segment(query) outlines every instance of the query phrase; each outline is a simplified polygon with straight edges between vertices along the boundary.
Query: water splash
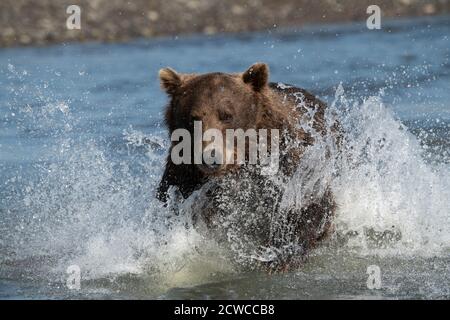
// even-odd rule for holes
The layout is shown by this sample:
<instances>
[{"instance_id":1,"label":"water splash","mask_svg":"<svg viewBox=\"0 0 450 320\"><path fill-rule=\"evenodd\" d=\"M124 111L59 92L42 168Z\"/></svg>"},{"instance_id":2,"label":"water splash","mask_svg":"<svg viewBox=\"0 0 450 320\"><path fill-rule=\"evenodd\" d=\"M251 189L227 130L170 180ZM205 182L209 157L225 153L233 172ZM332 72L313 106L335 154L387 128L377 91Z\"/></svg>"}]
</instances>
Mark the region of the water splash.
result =
<instances>
[{"instance_id":1,"label":"water splash","mask_svg":"<svg viewBox=\"0 0 450 320\"><path fill-rule=\"evenodd\" d=\"M341 87L337 92L333 107L341 111L340 120L345 133L345 149L340 168L339 178L333 181L333 188L341 207L336 222L336 230L341 236L349 235L347 247L366 254L378 253L439 255L448 250L450 243L450 184L450 169L444 164L432 166L424 160L423 155L425 149L400 121L396 120L390 111L383 103L380 97L370 97L359 104L347 101ZM381 252L375 248L384 248Z\"/></svg>"},{"instance_id":2,"label":"water splash","mask_svg":"<svg viewBox=\"0 0 450 320\"><path fill-rule=\"evenodd\" d=\"M232 272L234 266L227 263L227 253L212 239L205 238L193 228L190 214L198 193L180 205L178 215L173 206L164 207L154 196L164 162L164 137L157 133L149 136L132 128L125 130L121 142L127 148L124 154L109 145L93 139L78 139L72 134L77 122L66 103L47 104L37 114L27 110L27 116L35 118L36 129L45 124L46 131L56 128L53 132L54 144L44 161L37 162L34 166L38 179L29 181L23 176L20 195L12 206L14 210L2 213L8 223L2 230L3 260L17 261L35 257L50 257L54 263L53 272L62 273L69 264L79 265L86 280L119 276L123 274L144 274L162 278L165 283L186 283L205 280L198 274L214 274L218 271ZM340 122L344 133L343 155L321 167L325 149L319 143L306 151L304 162L287 186L288 191L282 200L283 205L299 205L305 200L300 198L308 190L317 190L317 182L326 181L330 183L339 206L335 222L335 235L331 244L338 244L337 248L357 255L388 254L423 255L441 255L447 253L450 241L449 203L450 195L450 171L444 160L439 165L431 165L422 158L424 147L384 105L380 97L371 97L360 103L347 100L341 86L330 109ZM239 229L231 228L226 240L233 244L229 247L240 260L270 259L271 249L255 246L239 233ZM243 213L236 210L229 215L239 221Z\"/></svg>"}]
</instances>

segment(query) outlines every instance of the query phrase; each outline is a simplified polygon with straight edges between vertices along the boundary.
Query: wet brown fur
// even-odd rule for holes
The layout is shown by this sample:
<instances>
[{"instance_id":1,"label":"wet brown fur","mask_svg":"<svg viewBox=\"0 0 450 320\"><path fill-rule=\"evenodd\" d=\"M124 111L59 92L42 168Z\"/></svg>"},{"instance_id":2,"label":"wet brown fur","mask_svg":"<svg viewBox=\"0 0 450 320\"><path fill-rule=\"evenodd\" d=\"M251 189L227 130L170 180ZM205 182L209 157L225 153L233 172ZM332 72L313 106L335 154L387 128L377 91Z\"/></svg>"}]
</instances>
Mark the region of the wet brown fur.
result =
<instances>
[{"instance_id":1,"label":"wet brown fur","mask_svg":"<svg viewBox=\"0 0 450 320\"><path fill-rule=\"evenodd\" d=\"M303 89L292 87L284 88L268 82L269 73L267 65L258 62L243 73L233 74L222 73L196 74L179 74L168 68L160 70L161 85L171 98L165 112L165 122L171 135L176 128L184 128L193 133L193 120L202 120L204 129L215 128L224 131L233 128L250 129L278 129L285 134L281 136L280 150L282 154L280 161L280 169L287 176L292 175L301 159L304 147L315 143L311 135L296 126L310 108L316 108L313 127L316 131L326 134L326 129L324 123L325 103ZM336 207L331 192L327 192L323 198L302 209L300 214L292 215L294 224L298 226L296 231L299 241L305 244L307 250L311 249L331 232L331 221ZM185 198L204 185L210 177L193 164L176 165L172 163L169 152L164 173L158 191L157 198L166 202L168 188L175 185ZM286 261L281 265L267 267L272 270L285 270L294 267L299 263ZM302 96L304 101L303 107L299 107L294 94ZM298 142L297 148L289 148L289 140ZM225 170L219 174L227 174ZM233 170L240 170L234 166Z\"/></svg>"}]
</instances>

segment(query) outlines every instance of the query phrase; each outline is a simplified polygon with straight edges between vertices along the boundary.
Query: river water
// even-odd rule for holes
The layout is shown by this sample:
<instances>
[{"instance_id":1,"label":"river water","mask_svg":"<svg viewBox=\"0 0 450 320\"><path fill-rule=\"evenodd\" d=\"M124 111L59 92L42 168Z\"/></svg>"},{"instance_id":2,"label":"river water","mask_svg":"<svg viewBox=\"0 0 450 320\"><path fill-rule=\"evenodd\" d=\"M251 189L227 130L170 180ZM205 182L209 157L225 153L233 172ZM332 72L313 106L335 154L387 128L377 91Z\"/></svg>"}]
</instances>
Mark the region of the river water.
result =
<instances>
[{"instance_id":1,"label":"river water","mask_svg":"<svg viewBox=\"0 0 450 320\"><path fill-rule=\"evenodd\" d=\"M383 21L382 30L369 30L362 24L312 26L300 30L270 30L265 32L231 35L175 37L116 44L95 43L0 49L0 298L49 299L72 298L167 299L247 298L314 299L450 298L450 17L444 16L396 21ZM305 88L325 100L340 116L346 135L348 161L340 166L342 173L331 183L339 206L335 222L335 233L331 240L311 253L307 262L296 271L272 275L244 270L230 260L222 245L197 233L182 216L173 217L153 196L162 171L168 138L162 122L163 107L168 99L160 89L157 74L160 67L169 66L183 72L241 72L257 60L269 63L272 81L290 83ZM69 289L67 268L74 265L80 269L80 289ZM380 276L369 274L374 268Z\"/></svg>"}]
</instances>

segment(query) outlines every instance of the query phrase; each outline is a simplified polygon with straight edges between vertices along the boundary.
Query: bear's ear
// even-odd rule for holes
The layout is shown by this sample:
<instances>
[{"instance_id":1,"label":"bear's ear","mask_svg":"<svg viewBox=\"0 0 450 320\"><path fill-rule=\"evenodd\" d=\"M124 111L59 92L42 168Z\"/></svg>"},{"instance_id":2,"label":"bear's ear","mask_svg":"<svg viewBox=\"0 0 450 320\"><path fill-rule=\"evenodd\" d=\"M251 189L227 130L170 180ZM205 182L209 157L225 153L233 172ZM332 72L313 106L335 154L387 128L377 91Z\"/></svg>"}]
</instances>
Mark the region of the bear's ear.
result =
<instances>
[{"instance_id":1,"label":"bear's ear","mask_svg":"<svg viewBox=\"0 0 450 320\"><path fill-rule=\"evenodd\" d=\"M181 76L174 70L170 68L164 68L159 70L159 75L161 86L161 88L165 90L168 94L173 94L180 85L181 85L182 81Z\"/></svg>"},{"instance_id":2,"label":"bear's ear","mask_svg":"<svg viewBox=\"0 0 450 320\"><path fill-rule=\"evenodd\" d=\"M243 73L243 81L246 83L251 84L253 88L255 91L259 91L267 85L269 77L269 68L267 64L263 63L254 63L248 70Z\"/></svg>"}]
</instances>

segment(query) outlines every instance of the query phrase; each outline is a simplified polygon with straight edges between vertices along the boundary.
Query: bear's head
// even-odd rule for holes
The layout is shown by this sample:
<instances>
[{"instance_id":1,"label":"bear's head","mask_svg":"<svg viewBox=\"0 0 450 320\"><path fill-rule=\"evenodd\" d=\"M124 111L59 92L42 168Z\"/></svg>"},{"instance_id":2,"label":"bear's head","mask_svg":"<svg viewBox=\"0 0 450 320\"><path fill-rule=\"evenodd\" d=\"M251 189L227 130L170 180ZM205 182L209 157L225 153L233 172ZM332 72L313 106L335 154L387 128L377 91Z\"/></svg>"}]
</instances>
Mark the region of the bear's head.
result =
<instances>
[{"instance_id":1,"label":"bear's head","mask_svg":"<svg viewBox=\"0 0 450 320\"><path fill-rule=\"evenodd\" d=\"M186 129L194 136L194 122L201 121L203 133L210 129L215 129L220 131L225 138L227 129L241 129L245 131L249 129L259 129L258 124L264 115L263 108L267 103L269 88L268 84L269 72L268 65L261 63L256 63L242 73L231 74L225 73L191 74L181 74L170 68L161 69L159 73L162 88L169 95L170 101L165 114L165 120L171 135L175 129ZM227 166L224 161L220 163L207 164L203 162L196 167L205 174L218 174L224 171ZM224 159L229 155L224 142L223 148L216 148L213 152L222 153ZM203 151L211 147L211 142L202 142Z\"/></svg>"}]
</instances>

